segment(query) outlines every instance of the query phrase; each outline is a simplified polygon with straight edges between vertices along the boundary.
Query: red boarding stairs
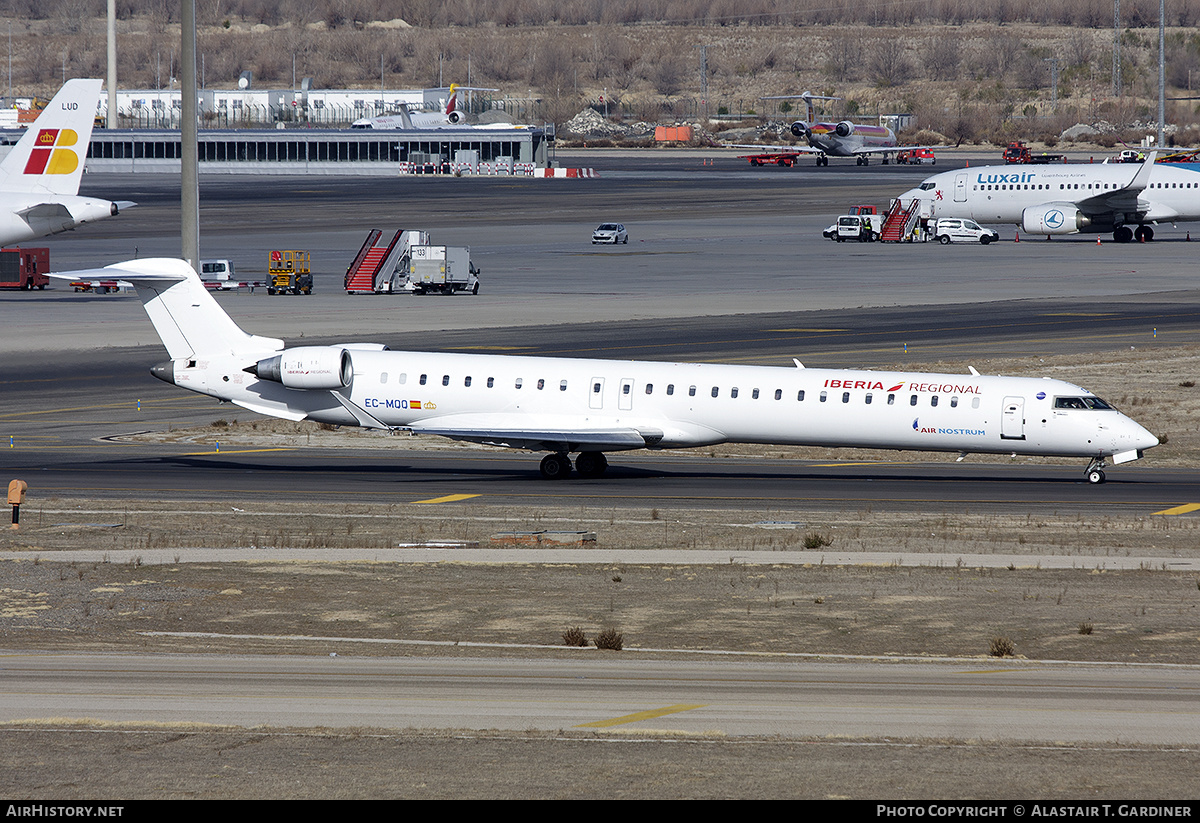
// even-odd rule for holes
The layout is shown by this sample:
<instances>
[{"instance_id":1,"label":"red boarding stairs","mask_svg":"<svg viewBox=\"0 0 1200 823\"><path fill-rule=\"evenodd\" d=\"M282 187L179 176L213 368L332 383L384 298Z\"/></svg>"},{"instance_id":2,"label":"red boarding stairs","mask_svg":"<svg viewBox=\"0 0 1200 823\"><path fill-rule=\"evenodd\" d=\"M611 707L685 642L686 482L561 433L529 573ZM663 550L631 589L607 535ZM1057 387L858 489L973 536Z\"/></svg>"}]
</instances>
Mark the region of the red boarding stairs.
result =
<instances>
[{"instance_id":1,"label":"red boarding stairs","mask_svg":"<svg viewBox=\"0 0 1200 823\"><path fill-rule=\"evenodd\" d=\"M383 235L383 231L372 229L362 247L347 270L344 280L345 290L349 293L374 293L378 291L377 279L384 264L389 258L393 249L403 234L402 230L398 231L387 245L379 245L378 242Z\"/></svg>"},{"instance_id":2,"label":"red boarding stairs","mask_svg":"<svg viewBox=\"0 0 1200 823\"><path fill-rule=\"evenodd\" d=\"M919 202L915 197L906 208L901 200L897 199L886 216L880 238L882 242L901 242L908 238L918 218L918 210Z\"/></svg>"}]
</instances>

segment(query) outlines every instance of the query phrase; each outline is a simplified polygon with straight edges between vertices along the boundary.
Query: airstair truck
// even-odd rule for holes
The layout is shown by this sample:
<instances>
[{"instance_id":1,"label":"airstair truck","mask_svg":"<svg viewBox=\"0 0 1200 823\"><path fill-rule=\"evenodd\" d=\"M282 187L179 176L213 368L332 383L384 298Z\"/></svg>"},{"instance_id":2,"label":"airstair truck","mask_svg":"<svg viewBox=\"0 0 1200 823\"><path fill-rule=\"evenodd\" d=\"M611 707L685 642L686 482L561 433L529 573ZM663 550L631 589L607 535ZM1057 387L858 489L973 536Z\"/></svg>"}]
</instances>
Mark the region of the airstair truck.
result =
<instances>
[{"instance_id":1,"label":"airstair truck","mask_svg":"<svg viewBox=\"0 0 1200 823\"><path fill-rule=\"evenodd\" d=\"M452 247L436 245L414 245L409 248L406 258L407 266L407 280L403 288L417 294L432 293L450 294L465 291L478 295L480 270L471 263L469 247Z\"/></svg>"}]
</instances>

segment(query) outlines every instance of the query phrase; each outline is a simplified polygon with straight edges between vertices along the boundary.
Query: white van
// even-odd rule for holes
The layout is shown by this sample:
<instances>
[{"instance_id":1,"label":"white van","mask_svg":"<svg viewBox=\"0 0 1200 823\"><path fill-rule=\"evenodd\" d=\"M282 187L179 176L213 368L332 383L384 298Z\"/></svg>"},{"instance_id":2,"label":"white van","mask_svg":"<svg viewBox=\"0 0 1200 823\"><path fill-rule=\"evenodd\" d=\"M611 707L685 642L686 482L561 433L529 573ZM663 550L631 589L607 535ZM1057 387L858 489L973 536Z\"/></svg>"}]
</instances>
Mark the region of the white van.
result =
<instances>
[{"instance_id":1,"label":"white van","mask_svg":"<svg viewBox=\"0 0 1200 823\"><path fill-rule=\"evenodd\" d=\"M969 219L943 218L936 221L933 234L937 241L944 245L954 242L978 242L984 245L999 241L999 234L993 230L982 228L978 223Z\"/></svg>"},{"instance_id":2,"label":"white van","mask_svg":"<svg viewBox=\"0 0 1200 823\"><path fill-rule=\"evenodd\" d=\"M236 278L232 261L225 259L216 259L212 260L201 260L201 266L200 277L203 282L219 284L209 287L224 290L236 287Z\"/></svg>"}]
</instances>

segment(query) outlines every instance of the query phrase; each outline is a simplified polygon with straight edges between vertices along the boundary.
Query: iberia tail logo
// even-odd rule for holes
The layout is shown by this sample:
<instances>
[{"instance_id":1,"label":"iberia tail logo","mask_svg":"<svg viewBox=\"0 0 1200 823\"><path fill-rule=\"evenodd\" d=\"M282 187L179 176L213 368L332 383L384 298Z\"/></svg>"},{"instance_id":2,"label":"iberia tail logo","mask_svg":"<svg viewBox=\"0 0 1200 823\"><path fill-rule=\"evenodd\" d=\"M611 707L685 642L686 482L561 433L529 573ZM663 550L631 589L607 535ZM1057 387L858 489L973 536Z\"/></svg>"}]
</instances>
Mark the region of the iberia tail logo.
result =
<instances>
[{"instance_id":1,"label":"iberia tail logo","mask_svg":"<svg viewBox=\"0 0 1200 823\"><path fill-rule=\"evenodd\" d=\"M32 149L23 174L30 175L51 174L55 175L72 173L79 167L79 156L72 147L78 143L78 135L73 129L40 129L35 139L35 147Z\"/></svg>"}]
</instances>

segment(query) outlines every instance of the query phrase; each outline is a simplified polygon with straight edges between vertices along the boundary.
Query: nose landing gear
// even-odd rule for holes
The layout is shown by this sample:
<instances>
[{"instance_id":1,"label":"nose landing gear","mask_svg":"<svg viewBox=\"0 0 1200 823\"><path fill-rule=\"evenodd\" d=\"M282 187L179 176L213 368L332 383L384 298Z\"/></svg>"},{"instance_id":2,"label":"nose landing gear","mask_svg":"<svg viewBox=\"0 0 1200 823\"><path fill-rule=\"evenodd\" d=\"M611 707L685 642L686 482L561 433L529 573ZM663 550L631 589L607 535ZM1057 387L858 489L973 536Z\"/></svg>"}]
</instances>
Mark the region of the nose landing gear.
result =
<instances>
[{"instance_id":1,"label":"nose landing gear","mask_svg":"<svg viewBox=\"0 0 1200 823\"><path fill-rule=\"evenodd\" d=\"M1091 459L1085 473L1087 481L1091 484L1095 485L1100 484L1105 482L1106 478L1103 468L1105 464L1102 457L1097 457Z\"/></svg>"}]
</instances>

